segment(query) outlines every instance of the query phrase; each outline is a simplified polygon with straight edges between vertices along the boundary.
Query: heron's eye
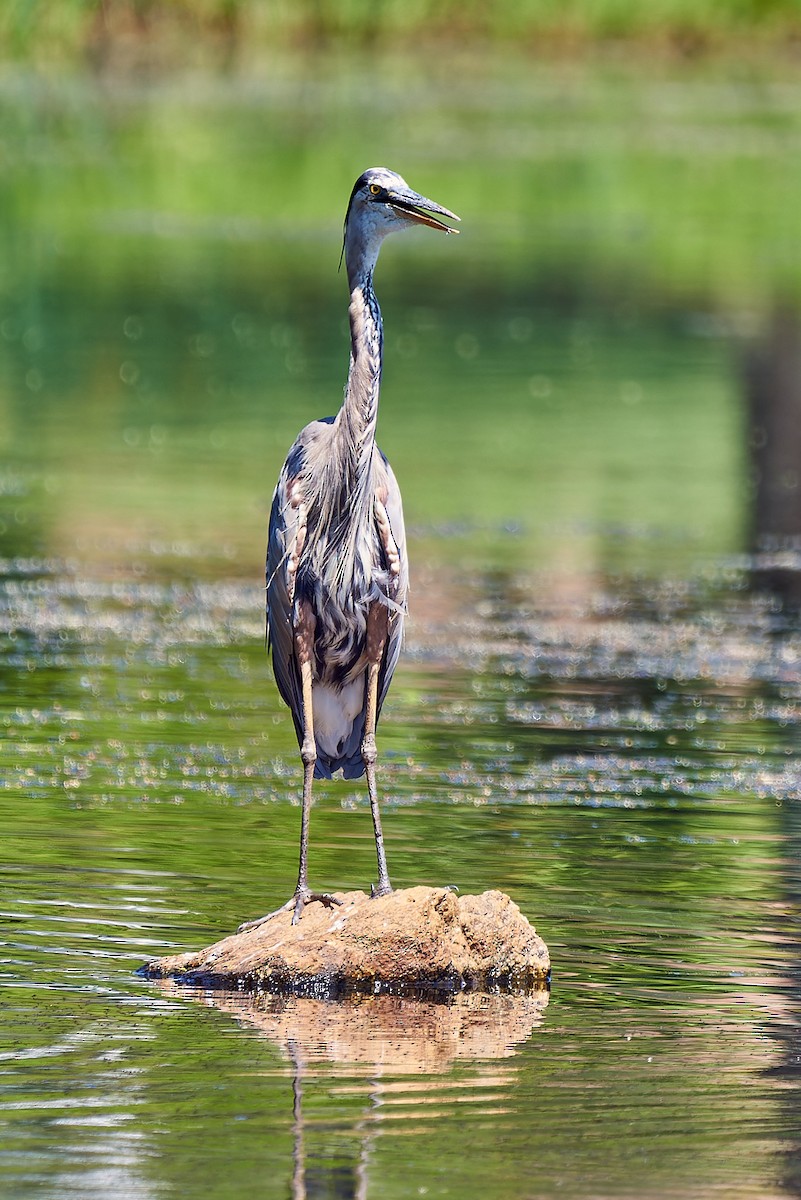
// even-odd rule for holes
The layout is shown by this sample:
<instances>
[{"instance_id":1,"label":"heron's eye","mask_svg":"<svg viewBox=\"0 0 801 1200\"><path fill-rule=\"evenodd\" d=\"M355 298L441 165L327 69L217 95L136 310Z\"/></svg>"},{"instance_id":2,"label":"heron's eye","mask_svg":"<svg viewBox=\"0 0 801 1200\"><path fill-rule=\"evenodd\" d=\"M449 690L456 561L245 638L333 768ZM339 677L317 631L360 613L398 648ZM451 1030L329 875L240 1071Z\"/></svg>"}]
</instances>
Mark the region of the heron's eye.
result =
<instances>
[{"instance_id":1,"label":"heron's eye","mask_svg":"<svg viewBox=\"0 0 801 1200\"><path fill-rule=\"evenodd\" d=\"M382 190L380 186L375 184L371 184L369 189L371 194L374 196L378 196Z\"/></svg>"}]
</instances>

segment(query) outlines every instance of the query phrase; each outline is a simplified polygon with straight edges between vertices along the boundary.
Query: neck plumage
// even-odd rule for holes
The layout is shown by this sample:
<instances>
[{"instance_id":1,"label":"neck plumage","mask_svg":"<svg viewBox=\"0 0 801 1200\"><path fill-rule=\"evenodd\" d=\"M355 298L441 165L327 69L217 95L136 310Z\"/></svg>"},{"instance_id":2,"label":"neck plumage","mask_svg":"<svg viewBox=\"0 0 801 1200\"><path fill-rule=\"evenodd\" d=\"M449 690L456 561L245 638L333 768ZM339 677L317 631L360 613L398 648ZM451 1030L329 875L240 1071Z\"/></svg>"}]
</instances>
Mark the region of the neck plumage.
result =
<instances>
[{"instance_id":1,"label":"neck plumage","mask_svg":"<svg viewBox=\"0 0 801 1200\"><path fill-rule=\"evenodd\" d=\"M349 314L351 338L350 366L343 405L340 416L347 434L347 439L357 462L362 460L365 454L371 454L375 438L382 365L382 327L380 310L372 285L372 274L368 275L352 286Z\"/></svg>"}]
</instances>

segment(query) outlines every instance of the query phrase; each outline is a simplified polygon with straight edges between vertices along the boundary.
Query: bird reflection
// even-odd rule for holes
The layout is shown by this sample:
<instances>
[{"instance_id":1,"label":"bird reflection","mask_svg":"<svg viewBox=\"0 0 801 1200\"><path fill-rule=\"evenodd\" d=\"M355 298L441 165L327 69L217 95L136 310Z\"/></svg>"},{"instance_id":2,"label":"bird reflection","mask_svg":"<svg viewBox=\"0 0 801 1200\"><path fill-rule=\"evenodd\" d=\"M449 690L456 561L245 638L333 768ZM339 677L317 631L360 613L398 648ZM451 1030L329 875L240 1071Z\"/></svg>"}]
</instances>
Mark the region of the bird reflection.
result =
<instances>
[{"instance_id":1,"label":"bird reflection","mask_svg":"<svg viewBox=\"0 0 801 1200\"><path fill-rule=\"evenodd\" d=\"M303 1110L304 1058L302 1047L293 1038L287 1042L286 1051L292 1064L293 1129L293 1152L291 1200L367 1200L368 1163L375 1136L370 1124L359 1123L356 1127L359 1144L358 1156L354 1162L323 1160L317 1158L307 1161L306 1133Z\"/></svg>"}]
</instances>

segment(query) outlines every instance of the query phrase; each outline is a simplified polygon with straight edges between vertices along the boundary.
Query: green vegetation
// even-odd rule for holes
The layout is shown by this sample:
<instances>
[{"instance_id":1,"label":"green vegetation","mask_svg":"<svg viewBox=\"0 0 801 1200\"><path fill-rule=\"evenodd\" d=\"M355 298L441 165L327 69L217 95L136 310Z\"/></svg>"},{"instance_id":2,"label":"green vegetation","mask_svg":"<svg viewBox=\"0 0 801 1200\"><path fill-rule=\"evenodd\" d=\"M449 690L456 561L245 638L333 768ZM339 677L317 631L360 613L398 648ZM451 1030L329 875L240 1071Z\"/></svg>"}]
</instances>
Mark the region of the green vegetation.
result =
<instances>
[{"instance_id":1,"label":"green vegetation","mask_svg":"<svg viewBox=\"0 0 801 1200\"><path fill-rule=\"evenodd\" d=\"M339 42L349 46L482 39L522 42L534 51L557 48L572 52L592 43L635 39L683 53L713 50L733 41L778 45L801 35L801 15L796 0L626 0L506 0L490 5L469 0L302 0L272 0L76 0L8 0L0 13L0 37L11 52L33 57L86 52L94 54L157 43L160 53L166 49L186 55L186 38L241 47L245 51L291 45L311 46Z\"/></svg>"}]
</instances>

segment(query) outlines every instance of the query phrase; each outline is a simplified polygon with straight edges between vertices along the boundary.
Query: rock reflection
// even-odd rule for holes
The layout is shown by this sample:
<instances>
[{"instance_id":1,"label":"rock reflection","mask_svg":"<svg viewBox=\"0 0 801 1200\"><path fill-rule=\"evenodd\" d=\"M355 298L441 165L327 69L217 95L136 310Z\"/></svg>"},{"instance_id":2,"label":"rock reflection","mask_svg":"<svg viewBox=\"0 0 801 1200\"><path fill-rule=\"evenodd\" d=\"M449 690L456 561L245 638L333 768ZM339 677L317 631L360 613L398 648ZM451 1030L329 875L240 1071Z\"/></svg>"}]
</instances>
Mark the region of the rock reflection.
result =
<instances>
[{"instance_id":1,"label":"rock reflection","mask_svg":"<svg viewBox=\"0 0 801 1200\"><path fill-rule=\"evenodd\" d=\"M517 1082L517 1068L509 1062L499 1067L498 1059L511 1059L541 1021L550 996L546 990L525 994L458 994L446 1002L386 995L353 996L339 1001L193 990L166 980L162 987L173 995L190 996L229 1015L267 1037L291 1064L293 1148L291 1200L328 1196L367 1200L373 1150L383 1127L397 1132L399 1120L405 1122L406 1132L414 1132L423 1113L426 1123L456 1101L484 1115L502 1113ZM355 1099L362 1110L351 1126L356 1140L349 1150L324 1163L309 1150L315 1122L304 1114L304 1085L322 1074L331 1082L330 1065L338 1067L332 1092L338 1102ZM452 1075L455 1067L471 1067Z\"/></svg>"},{"instance_id":2,"label":"rock reflection","mask_svg":"<svg viewBox=\"0 0 801 1200\"><path fill-rule=\"evenodd\" d=\"M205 1003L232 1015L266 1035L294 1062L299 1052L304 1060L366 1066L373 1070L387 1069L404 1074L437 1073L449 1070L454 1063L511 1057L542 1020L549 993L543 990L521 995L508 994L460 993L447 1003L388 995L355 996L336 1002L305 998L204 991L200 993ZM177 994L186 995L187 988L176 987Z\"/></svg>"}]
</instances>

